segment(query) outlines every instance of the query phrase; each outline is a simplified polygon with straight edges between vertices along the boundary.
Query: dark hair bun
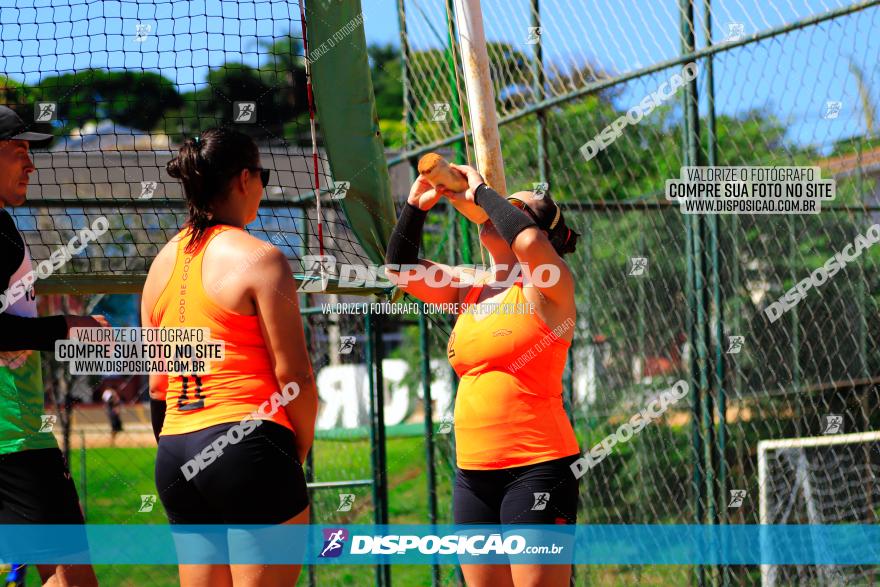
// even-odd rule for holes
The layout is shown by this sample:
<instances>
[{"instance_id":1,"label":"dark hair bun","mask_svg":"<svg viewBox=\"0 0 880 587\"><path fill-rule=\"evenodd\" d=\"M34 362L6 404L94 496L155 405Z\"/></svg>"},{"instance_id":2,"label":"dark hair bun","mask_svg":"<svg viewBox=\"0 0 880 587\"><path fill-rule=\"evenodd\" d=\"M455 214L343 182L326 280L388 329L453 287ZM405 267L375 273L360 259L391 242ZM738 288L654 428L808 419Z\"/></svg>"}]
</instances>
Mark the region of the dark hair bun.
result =
<instances>
[{"instance_id":1,"label":"dark hair bun","mask_svg":"<svg viewBox=\"0 0 880 587\"><path fill-rule=\"evenodd\" d=\"M575 251L580 234L576 232L568 227L564 214L560 214L559 220L556 226L550 231L549 235L550 241L557 253L562 256Z\"/></svg>"},{"instance_id":2,"label":"dark hair bun","mask_svg":"<svg viewBox=\"0 0 880 587\"><path fill-rule=\"evenodd\" d=\"M259 165L259 149L251 137L233 129L220 127L205 130L198 139L189 138L181 145L178 155L166 162L166 171L170 177L180 180L189 210L192 238L187 250L197 246L209 226L215 204L226 198L229 187L230 180L244 168Z\"/></svg>"},{"instance_id":3,"label":"dark hair bun","mask_svg":"<svg viewBox=\"0 0 880 587\"><path fill-rule=\"evenodd\" d=\"M173 178L178 179L182 179L192 172L196 171L198 152L198 146L193 138L189 138L183 144L180 149L178 156L174 157L167 162L166 167L167 173Z\"/></svg>"},{"instance_id":4,"label":"dark hair bun","mask_svg":"<svg viewBox=\"0 0 880 587\"><path fill-rule=\"evenodd\" d=\"M180 169L180 165L178 157L174 157L167 162L166 167L166 171L171 178L177 179L182 179L182 174Z\"/></svg>"},{"instance_id":5,"label":"dark hair bun","mask_svg":"<svg viewBox=\"0 0 880 587\"><path fill-rule=\"evenodd\" d=\"M571 233L567 240L568 241L563 241L563 244L557 252L562 256L575 251L580 234L571 229Z\"/></svg>"}]
</instances>

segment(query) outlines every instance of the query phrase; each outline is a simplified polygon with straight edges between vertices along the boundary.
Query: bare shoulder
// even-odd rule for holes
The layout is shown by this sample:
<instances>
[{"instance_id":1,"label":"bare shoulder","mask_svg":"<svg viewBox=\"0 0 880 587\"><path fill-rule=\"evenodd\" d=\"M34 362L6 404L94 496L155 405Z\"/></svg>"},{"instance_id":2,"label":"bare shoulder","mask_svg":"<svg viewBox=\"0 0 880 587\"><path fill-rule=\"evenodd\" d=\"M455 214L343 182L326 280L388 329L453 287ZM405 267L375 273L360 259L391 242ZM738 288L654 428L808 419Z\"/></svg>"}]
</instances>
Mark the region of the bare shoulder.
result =
<instances>
[{"instance_id":1,"label":"bare shoulder","mask_svg":"<svg viewBox=\"0 0 880 587\"><path fill-rule=\"evenodd\" d=\"M180 235L178 234L168 241L160 250L154 259L150 267L145 286L145 290L156 285L158 281L167 280L173 270L176 259L178 244L180 240Z\"/></svg>"},{"instance_id":2,"label":"bare shoulder","mask_svg":"<svg viewBox=\"0 0 880 587\"><path fill-rule=\"evenodd\" d=\"M152 308L158 299L169 280L173 272L177 254L177 248L181 237L178 233L162 247L152 262L147 276L145 282L142 294L142 305L147 308Z\"/></svg>"},{"instance_id":3,"label":"bare shoulder","mask_svg":"<svg viewBox=\"0 0 880 587\"><path fill-rule=\"evenodd\" d=\"M153 265L157 263L166 263L171 260L175 259L177 251L178 245L181 239L181 235L179 233L173 237L164 245L155 258Z\"/></svg>"},{"instance_id":4,"label":"bare shoulder","mask_svg":"<svg viewBox=\"0 0 880 587\"><path fill-rule=\"evenodd\" d=\"M253 278L267 270L289 269L289 264L283 252L273 244L251 235L242 230L229 230L215 237L215 246L208 252L208 256L220 260L227 271L242 270L239 271L246 280L249 273Z\"/></svg>"},{"instance_id":5,"label":"bare shoulder","mask_svg":"<svg viewBox=\"0 0 880 587\"><path fill-rule=\"evenodd\" d=\"M214 240L220 248L225 248L234 249L241 254L248 254L257 251L266 249L276 249L276 247L271 243L256 237L243 230L227 230L216 236Z\"/></svg>"}]
</instances>

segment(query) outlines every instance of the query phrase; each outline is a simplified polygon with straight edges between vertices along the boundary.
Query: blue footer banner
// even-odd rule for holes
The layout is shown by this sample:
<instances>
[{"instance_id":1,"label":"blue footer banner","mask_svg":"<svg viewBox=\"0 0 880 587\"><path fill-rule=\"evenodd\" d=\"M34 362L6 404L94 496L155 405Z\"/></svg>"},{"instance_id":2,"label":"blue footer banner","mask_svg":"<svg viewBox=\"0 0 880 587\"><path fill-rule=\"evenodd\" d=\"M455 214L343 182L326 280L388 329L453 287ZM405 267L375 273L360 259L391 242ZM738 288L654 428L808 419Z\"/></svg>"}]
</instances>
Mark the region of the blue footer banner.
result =
<instances>
[{"instance_id":1,"label":"blue footer banner","mask_svg":"<svg viewBox=\"0 0 880 587\"><path fill-rule=\"evenodd\" d=\"M509 564L666 565L880 565L880 525L567 525L547 526L363 525L189 526L149 525L1 525L0 530L0 563L183 564Z\"/></svg>"}]
</instances>

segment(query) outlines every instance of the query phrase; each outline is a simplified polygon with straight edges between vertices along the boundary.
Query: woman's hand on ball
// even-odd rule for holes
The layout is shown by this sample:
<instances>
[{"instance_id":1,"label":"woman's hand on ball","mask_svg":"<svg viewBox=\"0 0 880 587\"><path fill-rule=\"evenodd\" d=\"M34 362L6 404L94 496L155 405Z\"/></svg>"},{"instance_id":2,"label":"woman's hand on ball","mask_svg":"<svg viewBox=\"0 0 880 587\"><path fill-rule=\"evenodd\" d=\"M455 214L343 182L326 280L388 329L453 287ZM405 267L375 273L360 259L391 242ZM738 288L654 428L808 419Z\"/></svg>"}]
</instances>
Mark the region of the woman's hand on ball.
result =
<instances>
[{"instance_id":1,"label":"woman's hand on ball","mask_svg":"<svg viewBox=\"0 0 880 587\"><path fill-rule=\"evenodd\" d=\"M486 182L482 176L477 170L470 166L466 165L458 165L450 163L450 167L464 175L467 179L469 188L465 193L465 199L470 202L474 202L474 192L477 187Z\"/></svg>"},{"instance_id":2,"label":"woman's hand on ball","mask_svg":"<svg viewBox=\"0 0 880 587\"><path fill-rule=\"evenodd\" d=\"M426 211L433 207L440 199L440 195L425 178L419 176L413 184L407 201L412 205L418 207L422 210Z\"/></svg>"}]
</instances>

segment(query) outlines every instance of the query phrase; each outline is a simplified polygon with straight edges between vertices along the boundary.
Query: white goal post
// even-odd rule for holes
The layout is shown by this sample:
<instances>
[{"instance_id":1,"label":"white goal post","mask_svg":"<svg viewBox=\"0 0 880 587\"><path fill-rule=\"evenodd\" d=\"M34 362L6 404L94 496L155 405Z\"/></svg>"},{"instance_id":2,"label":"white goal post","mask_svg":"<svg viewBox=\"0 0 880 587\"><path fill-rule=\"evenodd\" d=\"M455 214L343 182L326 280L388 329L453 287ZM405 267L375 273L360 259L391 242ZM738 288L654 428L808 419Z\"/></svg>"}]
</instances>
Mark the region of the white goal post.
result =
<instances>
[{"instance_id":1,"label":"white goal post","mask_svg":"<svg viewBox=\"0 0 880 587\"><path fill-rule=\"evenodd\" d=\"M831 434L822 436L758 441L759 524L805 523L814 524L873 522L873 496L880 487L880 482L875 489L873 479L878 476L877 464L872 464L869 447L863 446L859 455L856 448L847 449L845 445L866 445L870 443L880 443L880 430L848 434ZM803 572L813 575L818 584L839 584L843 574L858 571L827 565L821 565L808 569L803 566ZM779 580L780 567L776 565L761 565L761 587L776 586ZM782 469L782 476L774 477L774 462ZM837 496L844 492L851 503L842 503ZM854 498L852 489L861 488L861 494ZM807 452L812 449L814 459L810 459ZM776 492L778 485L783 485L783 491ZM861 477L863 467L867 474ZM867 484L862 484L863 477Z\"/></svg>"}]
</instances>

